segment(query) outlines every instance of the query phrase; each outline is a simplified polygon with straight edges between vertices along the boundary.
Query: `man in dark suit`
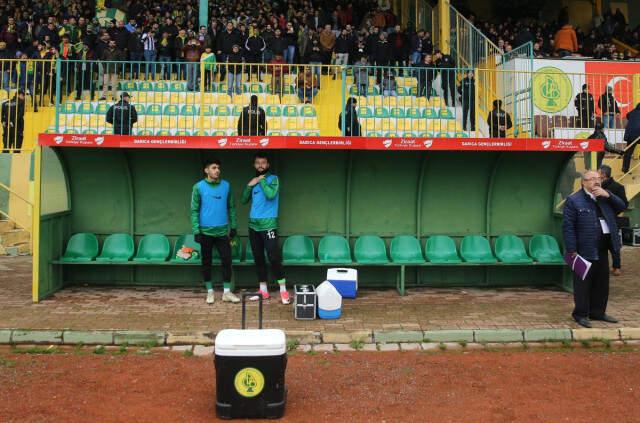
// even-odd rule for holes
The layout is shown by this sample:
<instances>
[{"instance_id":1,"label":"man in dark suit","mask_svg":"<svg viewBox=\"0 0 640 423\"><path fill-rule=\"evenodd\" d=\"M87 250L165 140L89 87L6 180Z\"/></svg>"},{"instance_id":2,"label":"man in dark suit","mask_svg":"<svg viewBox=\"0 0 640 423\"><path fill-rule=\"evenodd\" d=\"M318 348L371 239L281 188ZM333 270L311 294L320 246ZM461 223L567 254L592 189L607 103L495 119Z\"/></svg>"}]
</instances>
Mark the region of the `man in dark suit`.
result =
<instances>
[{"instance_id":1,"label":"man in dark suit","mask_svg":"<svg viewBox=\"0 0 640 423\"><path fill-rule=\"evenodd\" d=\"M625 186L614 180L611 174L612 168L606 165L599 166L599 173L602 180L602 188L609 191L623 201L626 209L629 205L629 202L626 196ZM620 253L610 249L612 257L612 274L615 276L621 276L621 259ZM620 217L616 221L618 227L621 227Z\"/></svg>"},{"instance_id":2,"label":"man in dark suit","mask_svg":"<svg viewBox=\"0 0 640 423\"><path fill-rule=\"evenodd\" d=\"M625 204L619 197L609 191L602 188L600 174L595 171L586 171L582 177L582 189L567 198L564 208L562 229L566 252L573 256L578 254L593 264L583 281L578 275L573 274L573 286L575 307L572 316L579 325L590 328L591 324L589 318L617 324L616 318L606 314L609 290L609 272L608 253L609 249L619 253L621 246L616 220L616 215L625 209Z\"/></svg>"}]
</instances>

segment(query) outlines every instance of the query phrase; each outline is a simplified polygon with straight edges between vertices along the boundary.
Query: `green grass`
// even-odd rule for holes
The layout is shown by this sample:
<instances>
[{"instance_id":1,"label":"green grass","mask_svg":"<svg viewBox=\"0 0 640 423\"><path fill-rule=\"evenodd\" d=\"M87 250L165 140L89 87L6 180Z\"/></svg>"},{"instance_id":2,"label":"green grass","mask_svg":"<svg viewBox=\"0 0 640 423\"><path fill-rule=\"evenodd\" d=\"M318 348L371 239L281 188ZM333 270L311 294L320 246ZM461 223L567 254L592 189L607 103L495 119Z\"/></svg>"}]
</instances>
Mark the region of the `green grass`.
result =
<instances>
[{"instance_id":1,"label":"green grass","mask_svg":"<svg viewBox=\"0 0 640 423\"><path fill-rule=\"evenodd\" d=\"M297 349L300 344L300 343L299 339L292 339L287 341L287 351L290 352L297 350Z\"/></svg>"},{"instance_id":2,"label":"green grass","mask_svg":"<svg viewBox=\"0 0 640 423\"><path fill-rule=\"evenodd\" d=\"M11 367L15 366L16 362L17 361L11 360L9 360L5 358L0 356L0 367Z\"/></svg>"},{"instance_id":3,"label":"green grass","mask_svg":"<svg viewBox=\"0 0 640 423\"><path fill-rule=\"evenodd\" d=\"M466 348L467 346L467 341L459 341L458 343L462 348Z\"/></svg>"},{"instance_id":4,"label":"green grass","mask_svg":"<svg viewBox=\"0 0 640 423\"><path fill-rule=\"evenodd\" d=\"M364 341L363 339L359 339L357 340L352 340L350 343L350 347L358 351L363 349L364 345Z\"/></svg>"},{"instance_id":5,"label":"green grass","mask_svg":"<svg viewBox=\"0 0 640 423\"><path fill-rule=\"evenodd\" d=\"M106 353L106 349L105 347L100 345L101 346L97 346L94 350L93 353L97 355L103 355Z\"/></svg>"},{"instance_id":6,"label":"green grass","mask_svg":"<svg viewBox=\"0 0 640 423\"><path fill-rule=\"evenodd\" d=\"M572 348L572 344L571 340L565 339L561 341L561 343L563 348Z\"/></svg>"},{"instance_id":7,"label":"green grass","mask_svg":"<svg viewBox=\"0 0 640 423\"><path fill-rule=\"evenodd\" d=\"M186 358L189 358L194 356L194 354L192 350L185 350L182 355Z\"/></svg>"},{"instance_id":8,"label":"green grass","mask_svg":"<svg viewBox=\"0 0 640 423\"><path fill-rule=\"evenodd\" d=\"M448 347L444 344L446 343L440 342L439 344L439 348L441 351L445 351L447 348Z\"/></svg>"},{"instance_id":9,"label":"green grass","mask_svg":"<svg viewBox=\"0 0 640 423\"><path fill-rule=\"evenodd\" d=\"M12 353L17 354L55 354L59 353L59 350L55 347L51 346L46 348L40 347L32 347L24 349L18 348L12 350Z\"/></svg>"}]
</instances>

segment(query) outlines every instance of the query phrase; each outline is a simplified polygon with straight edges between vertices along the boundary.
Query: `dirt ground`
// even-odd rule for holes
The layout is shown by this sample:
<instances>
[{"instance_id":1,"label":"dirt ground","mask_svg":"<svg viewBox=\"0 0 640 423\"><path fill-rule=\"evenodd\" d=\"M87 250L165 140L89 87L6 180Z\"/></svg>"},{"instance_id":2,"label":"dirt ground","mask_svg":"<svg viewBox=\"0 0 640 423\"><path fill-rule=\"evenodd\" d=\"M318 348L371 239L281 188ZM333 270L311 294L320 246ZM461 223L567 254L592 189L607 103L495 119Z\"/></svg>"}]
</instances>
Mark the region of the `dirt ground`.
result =
<instances>
[{"instance_id":1,"label":"dirt ground","mask_svg":"<svg viewBox=\"0 0 640 423\"><path fill-rule=\"evenodd\" d=\"M298 353L290 356L287 372L288 402L284 422L600 422L640 422L640 351L573 351L557 351L433 353L415 352ZM215 380L213 360L209 358L186 357L178 353L158 353L143 357L131 352L125 355L63 354L44 355L0 354L0 422L207 422L215 420Z\"/></svg>"}]
</instances>

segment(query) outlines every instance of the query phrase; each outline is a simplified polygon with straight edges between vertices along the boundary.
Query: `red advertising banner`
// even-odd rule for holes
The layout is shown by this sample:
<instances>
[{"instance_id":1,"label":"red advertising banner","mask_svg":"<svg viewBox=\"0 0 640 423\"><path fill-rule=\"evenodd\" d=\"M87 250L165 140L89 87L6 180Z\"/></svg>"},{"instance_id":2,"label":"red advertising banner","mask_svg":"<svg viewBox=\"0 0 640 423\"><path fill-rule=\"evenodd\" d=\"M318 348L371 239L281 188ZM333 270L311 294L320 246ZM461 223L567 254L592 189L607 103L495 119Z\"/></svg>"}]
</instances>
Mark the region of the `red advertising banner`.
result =
<instances>
[{"instance_id":1,"label":"red advertising banner","mask_svg":"<svg viewBox=\"0 0 640 423\"><path fill-rule=\"evenodd\" d=\"M133 148L226 149L305 149L380 150L469 151L603 151L603 140L516 138L386 138L364 137L301 137L269 136L261 137L217 136L213 137L195 136L139 136L76 134L39 134L39 145L54 147Z\"/></svg>"},{"instance_id":2,"label":"red advertising banner","mask_svg":"<svg viewBox=\"0 0 640 423\"><path fill-rule=\"evenodd\" d=\"M587 83L594 98L596 113L600 115L601 111L598 103L601 95L606 92L607 87L613 88L613 93L621 112L622 117L626 117L626 114L634 108L638 100L636 90L640 89L634 86L634 75L640 74L640 63L634 62L617 62L607 61L605 62L585 62L585 71L587 75Z\"/></svg>"}]
</instances>

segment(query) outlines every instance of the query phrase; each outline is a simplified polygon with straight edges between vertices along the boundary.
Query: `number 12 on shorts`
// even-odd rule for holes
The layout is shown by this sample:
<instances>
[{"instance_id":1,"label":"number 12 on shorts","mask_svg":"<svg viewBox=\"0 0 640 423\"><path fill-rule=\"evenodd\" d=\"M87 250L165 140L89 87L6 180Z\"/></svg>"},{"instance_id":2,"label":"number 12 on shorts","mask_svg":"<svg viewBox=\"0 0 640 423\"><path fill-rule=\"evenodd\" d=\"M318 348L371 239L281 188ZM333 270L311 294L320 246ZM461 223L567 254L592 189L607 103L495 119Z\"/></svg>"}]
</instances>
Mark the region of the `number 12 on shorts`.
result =
<instances>
[{"instance_id":1,"label":"number 12 on shorts","mask_svg":"<svg viewBox=\"0 0 640 423\"><path fill-rule=\"evenodd\" d=\"M274 230L270 230L268 231L267 232L267 238L270 239L276 239L276 232Z\"/></svg>"}]
</instances>

